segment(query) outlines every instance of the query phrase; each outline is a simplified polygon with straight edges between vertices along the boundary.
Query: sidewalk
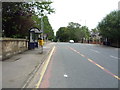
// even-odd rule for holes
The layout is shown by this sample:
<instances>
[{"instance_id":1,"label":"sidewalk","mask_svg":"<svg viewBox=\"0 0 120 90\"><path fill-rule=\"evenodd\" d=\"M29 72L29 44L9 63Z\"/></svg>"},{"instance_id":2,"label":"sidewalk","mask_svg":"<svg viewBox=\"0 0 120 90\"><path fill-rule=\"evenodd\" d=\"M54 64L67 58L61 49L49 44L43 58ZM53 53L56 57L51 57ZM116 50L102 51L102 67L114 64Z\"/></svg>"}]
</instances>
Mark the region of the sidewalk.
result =
<instances>
[{"instance_id":1,"label":"sidewalk","mask_svg":"<svg viewBox=\"0 0 120 90\"><path fill-rule=\"evenodd\" d=\"M54 43L48 42L44 45L43 52L43 54L40 54L40 48L37 48L33 50L29 50L20 54L14 56L9 59L6 60L2 62L2 88L21 88L25 87L26 84L30 82L30 79L32 79L32 75L33 77L38 68L38 66L42 65L42 64L47 56L48 56L52 48Z\"/></svg>"}]
</instances>

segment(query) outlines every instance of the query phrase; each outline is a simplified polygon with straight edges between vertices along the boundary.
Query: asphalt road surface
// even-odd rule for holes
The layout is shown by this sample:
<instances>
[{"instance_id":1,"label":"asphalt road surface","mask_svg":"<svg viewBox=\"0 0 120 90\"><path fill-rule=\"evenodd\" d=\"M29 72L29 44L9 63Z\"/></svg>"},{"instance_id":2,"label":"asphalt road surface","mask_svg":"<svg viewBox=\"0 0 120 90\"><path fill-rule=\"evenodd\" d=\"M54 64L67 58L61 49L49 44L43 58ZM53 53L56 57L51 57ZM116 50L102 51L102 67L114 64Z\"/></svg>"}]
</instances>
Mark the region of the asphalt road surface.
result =
<instances>
[{"instance_id":1,"label":"asphalt road surface","mask_svg":"<svg viewBox=\"0 0 120 90\"><path fill-rule=\"evenodd\" d=\"M55 45L55 49L50 62L42 80L40 87L41 88L118 88L118 82L120 79L118 76L118 60L120 60L120 58L118 58L118 49L113 47L109 47L100 45L84 44L76 43L56 43Z\"/></svg>"}]
</instances>

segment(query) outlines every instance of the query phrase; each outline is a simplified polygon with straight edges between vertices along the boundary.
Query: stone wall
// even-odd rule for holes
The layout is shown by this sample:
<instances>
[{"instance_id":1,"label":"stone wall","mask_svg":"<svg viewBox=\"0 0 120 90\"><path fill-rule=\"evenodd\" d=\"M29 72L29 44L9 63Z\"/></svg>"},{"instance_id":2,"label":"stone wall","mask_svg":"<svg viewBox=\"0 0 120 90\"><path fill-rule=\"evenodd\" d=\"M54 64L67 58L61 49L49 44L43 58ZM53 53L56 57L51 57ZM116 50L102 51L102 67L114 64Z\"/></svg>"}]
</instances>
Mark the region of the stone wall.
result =
<instances>
[{"instance_id":1,"label":"stone wall","mask_svg":"<svg viewBox=\"0 0 120 90\"><path fill-rule=\"evenodd\" d=\"M1 52L0 52L0 56L2 56L2 59L0 59L1 60L4 60L14 55L22 52L26 50L28 50L28 41L25 39L20 39L6 38L2 38L0 41L1 46L0 47L0 51L3 51Z\"/></svg>"}]
</instances>

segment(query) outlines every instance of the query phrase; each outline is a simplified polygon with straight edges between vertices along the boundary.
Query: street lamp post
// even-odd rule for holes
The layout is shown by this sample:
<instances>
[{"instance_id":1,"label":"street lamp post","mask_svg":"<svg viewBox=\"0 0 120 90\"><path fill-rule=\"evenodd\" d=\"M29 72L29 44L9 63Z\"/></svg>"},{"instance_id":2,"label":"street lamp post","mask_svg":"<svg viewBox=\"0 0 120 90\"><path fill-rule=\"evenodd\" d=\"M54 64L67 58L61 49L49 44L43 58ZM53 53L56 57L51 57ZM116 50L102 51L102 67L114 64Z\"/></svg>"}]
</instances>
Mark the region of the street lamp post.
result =
<instances>
[{"instance_id":1,"label":"street lamp post","mask_svg":"<svg viewBox=\"0 0 120 90\"><path fill-rule=\"evenodd\" d=\"M44 38L43 39L44 36L44 25L43 20L43 16L41 16L41 26L42 36L41 36L43 40Z\"/></svg>"}]
</instances>

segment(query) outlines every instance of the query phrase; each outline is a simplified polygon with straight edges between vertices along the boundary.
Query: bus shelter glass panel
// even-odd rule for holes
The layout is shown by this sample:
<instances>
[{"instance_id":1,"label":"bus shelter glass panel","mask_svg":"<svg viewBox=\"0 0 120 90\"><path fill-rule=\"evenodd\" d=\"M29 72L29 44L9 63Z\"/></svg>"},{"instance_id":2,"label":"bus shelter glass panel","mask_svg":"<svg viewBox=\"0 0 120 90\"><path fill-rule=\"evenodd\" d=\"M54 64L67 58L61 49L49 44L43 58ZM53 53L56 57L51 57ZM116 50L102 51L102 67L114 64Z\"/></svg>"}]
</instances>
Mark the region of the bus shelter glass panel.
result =
<instances>
[{"instance_id":1,"label":"bus shelter glass panel","mask_svg":"<svg viewBox=\"0 0 120 90\"><path fill-rule=\"evenodd\" d=\"M34 43L35 45L34 41L35 43L35 32L31 30L30 30L29 34L30 32L29 37L29 47L28 48L30 49L34 49L35 48Z\"/></svg>"}]
</instances>

